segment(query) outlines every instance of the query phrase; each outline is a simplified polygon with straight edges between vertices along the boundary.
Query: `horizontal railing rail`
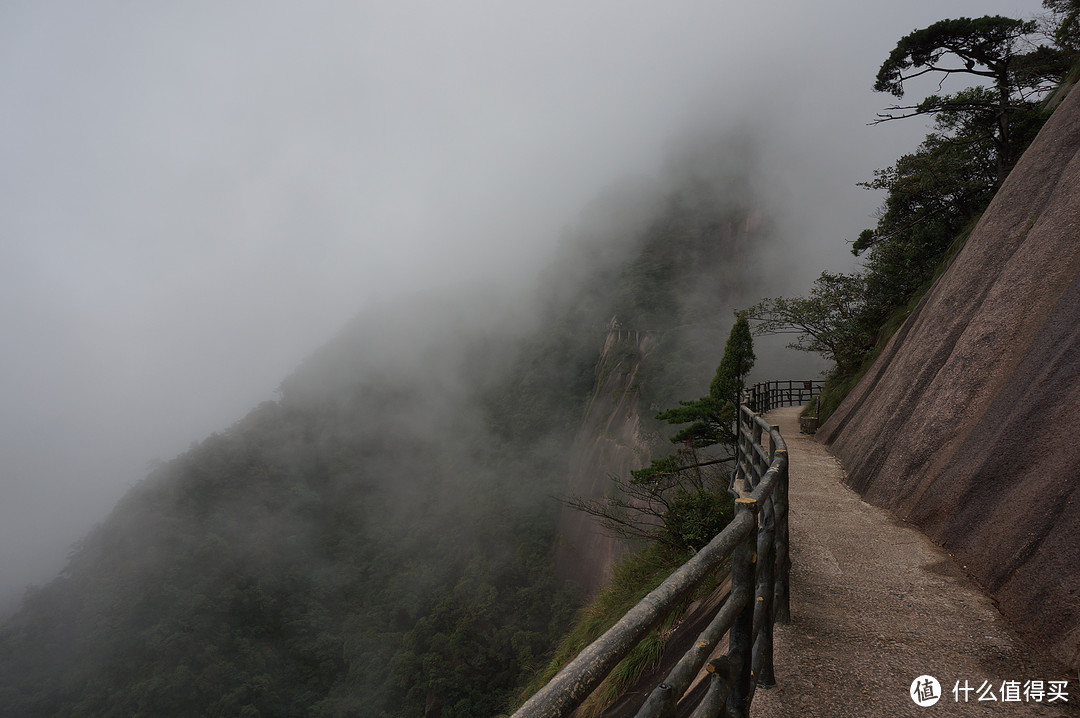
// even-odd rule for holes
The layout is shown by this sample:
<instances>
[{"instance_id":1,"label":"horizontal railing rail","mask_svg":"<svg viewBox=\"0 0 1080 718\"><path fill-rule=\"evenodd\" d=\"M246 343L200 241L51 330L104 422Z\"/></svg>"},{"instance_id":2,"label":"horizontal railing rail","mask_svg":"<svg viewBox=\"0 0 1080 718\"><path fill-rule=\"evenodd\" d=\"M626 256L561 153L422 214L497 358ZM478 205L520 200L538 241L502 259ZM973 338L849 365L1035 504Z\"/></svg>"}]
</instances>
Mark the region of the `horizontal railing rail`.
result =
<instances>
[{"instance_id":1,"label":"horizontal railing rail","mask_svg":"<svg viewBox=\"0 0 1080 718\"><path fill-rule=\"evenodd\" d=\"M824 384L823 380L781 380L757 383L745 389L743 401L755 413L763 413L779 407L805 404L821 394Z\"/></svg>"},{"instance_id":2,"label":"horizontal railing rail","mask_svg":"<svg viewBox=\"0 0 1080 718\"><path fill-rule=\"evenodd\" d=\"M786 446L777 427L769 424L745 404L738 412L739 450L730 488L735 497L735 517L716 537L580 653L516 712L512 718L559 718L570 715L606 677L661 620L731 556L730 593L692 647L644 701L636 718L672 717L703 666L707 671L708 686L693 715L697 718L714 718L721 715L747 716L756 687L774 685L772 651L773 623L790 621L788 598L788 460ZM724 635L729 636L726 654L711 659Z\"/></svg>"}]
</instances>

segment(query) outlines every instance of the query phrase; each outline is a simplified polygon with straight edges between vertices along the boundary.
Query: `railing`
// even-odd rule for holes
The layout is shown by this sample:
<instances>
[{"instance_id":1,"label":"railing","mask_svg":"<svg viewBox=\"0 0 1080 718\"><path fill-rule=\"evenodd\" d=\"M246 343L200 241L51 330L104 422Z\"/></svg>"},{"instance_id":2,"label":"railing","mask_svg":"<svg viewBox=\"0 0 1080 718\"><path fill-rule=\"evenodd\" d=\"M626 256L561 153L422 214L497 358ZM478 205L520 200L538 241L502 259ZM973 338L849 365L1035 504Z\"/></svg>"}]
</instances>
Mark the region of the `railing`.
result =
<instances>
[{"instance_id":1,"label":"railing","mask_svg":"<svg viewBox=\"0 0 1080 718\"><path fill-rule=\"evenodd\" d=\"M752 385L745 390L744 401L754 412L763 413L779 407L805 404L815 397L821 394L824 382L820 380L782 380L759 383Z\"/></svg>"},{"instance_id":2,"label":"railing","mask_svg":"<svg viewBox=\"0 0 1080 718\"><path fill-rule=\"evenodd\" d=\"M738 415L739 451L730 491L736 496L734 519L717 536L584 650L514 713L513 718L560 718L569 715L661 620L731 556L731 586L729 595L690 649L645 700L636 718L674 717L677 707L683 710L695 709L694 718L747 715L756 687L775 685L772 655L773 622L789 622L788 578L790 563L788 552L788 460L786 446L778 430L743 404ZM708 688L697 706L678 705L703 667L708 671ZM710 660L723 636L729 635L726 655ZM761 443L766 434L770 438L767 450Z\"/></svg>"}]
</instances>

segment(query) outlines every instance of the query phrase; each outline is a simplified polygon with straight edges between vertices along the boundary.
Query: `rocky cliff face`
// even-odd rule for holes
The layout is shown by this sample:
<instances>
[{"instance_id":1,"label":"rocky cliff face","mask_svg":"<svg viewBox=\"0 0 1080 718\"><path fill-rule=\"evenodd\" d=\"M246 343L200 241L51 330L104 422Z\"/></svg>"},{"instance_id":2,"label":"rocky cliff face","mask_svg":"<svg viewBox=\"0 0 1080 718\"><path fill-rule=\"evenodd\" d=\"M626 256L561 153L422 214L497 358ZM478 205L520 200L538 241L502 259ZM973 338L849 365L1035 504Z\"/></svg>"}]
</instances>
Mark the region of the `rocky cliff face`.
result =
<instances>
[{"instance_id":1,"label":"rocky cliff face","mask_svg":"<svg viewBox=\"0 0 1080 718\"><path fill-rule=\"evenodd\" d=\"M598 363L596 388L576 439L564 495L591 499L606 496L613 488L612 475L627 478L632 470L642 468L650 459L652 450L663 439L642 429L642 414L654 414L659 407L641 407L640 381L643 367L658 340L654 334L634 334L624 330L621 334L613 331L608 334ZM613 536L602 527L595 518L580 511L564 507L560 516L557 567L561 577L572 581L592 596L609 581L612 564L631 547L626 541Z\"/></svg>"},{"instance_id":2,"label":"rocky cliff face","mask_svg":"<svg viewBox=\"0 0 1080 718\"><path fill-rule=\"evenodd\" d=\"M1080 663L1080 331L1080 92L1074 91L1061 104L1003 186L956 260L894 337L863 380L819 432L849 470L849 483L869 500L922 527L931 538L942 543L982 583L1031 645L1075 669Z\"/></svg>"}]
</instances>

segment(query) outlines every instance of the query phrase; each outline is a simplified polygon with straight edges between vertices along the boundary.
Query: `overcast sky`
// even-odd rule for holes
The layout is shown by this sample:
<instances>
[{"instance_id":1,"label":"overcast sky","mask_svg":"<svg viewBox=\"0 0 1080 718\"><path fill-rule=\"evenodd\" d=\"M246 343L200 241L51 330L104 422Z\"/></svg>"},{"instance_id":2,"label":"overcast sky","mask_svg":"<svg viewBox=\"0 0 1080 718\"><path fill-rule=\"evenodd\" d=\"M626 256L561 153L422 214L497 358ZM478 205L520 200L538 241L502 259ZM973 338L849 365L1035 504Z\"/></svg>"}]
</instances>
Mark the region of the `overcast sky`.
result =
<instances>
[{"instance_id":1,"label":"overcast sky","mask_svg":"<svg viewBox=\"0 0 1080 718\"><path fill-rule=\"evenodd\" d=\"M624 177L654 173L679 137L739 124L753 128L766 152L771 204L784 231L791 293L801 293L820 270L851 267L844 241L869 225L880 199L854 185L917 144L926 126L915 124L866 125L890 98L870 91L876 69L900 36L944 17L991 15L1031 16L1039 2L793 2L730 0L479 2L442 1L346 2L195 1L171 2L5 0L0 6L0 604L29 581L42 582L60 570L70 544L100 520L153 459L166 459L241 417L360 308L422 287L497 278L525 283L550 255L563 227L605 186Z\"/></svg>"}]
</instances>

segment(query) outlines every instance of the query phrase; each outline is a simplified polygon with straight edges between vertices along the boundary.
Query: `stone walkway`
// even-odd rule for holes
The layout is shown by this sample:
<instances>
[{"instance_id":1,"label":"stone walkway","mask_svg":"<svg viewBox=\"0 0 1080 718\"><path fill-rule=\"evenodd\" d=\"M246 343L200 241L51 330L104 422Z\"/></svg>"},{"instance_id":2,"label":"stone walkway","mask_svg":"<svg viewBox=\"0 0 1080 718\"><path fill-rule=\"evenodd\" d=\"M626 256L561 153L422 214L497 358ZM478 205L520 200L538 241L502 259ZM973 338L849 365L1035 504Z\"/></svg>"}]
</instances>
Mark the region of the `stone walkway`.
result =
<instances>
[{"instance_id":1,"label":"stone walkway","mask_svg":"<svg viewBox=\"0 0 1080 718\"><path fill-rule=\"evenodd\" d=\"M776 628L775 659L777 687L757 691L751 711L754 716L1014 716L1080 716L1080 688L1076 680L1039 664L1008 627L989 598L980 591L956 562L915 528L870 505L842 483L844 470L819 442L798 432L798 407L775 410L767 418L780 425L790 456L791 603L792 624ZM1024 701L1023 689L1025 681L1066 681L1069 703ZM939 680L942 696L935 706L919 707L908 694L913 681L924 674ZM1019 701L1002 701L1004 683L1007 692L1015 683L1019 684ZM993 689L994 702L977 700L984 683ZM964 702L964 684L972 688Z\"/></svg>"}]
</instances>

